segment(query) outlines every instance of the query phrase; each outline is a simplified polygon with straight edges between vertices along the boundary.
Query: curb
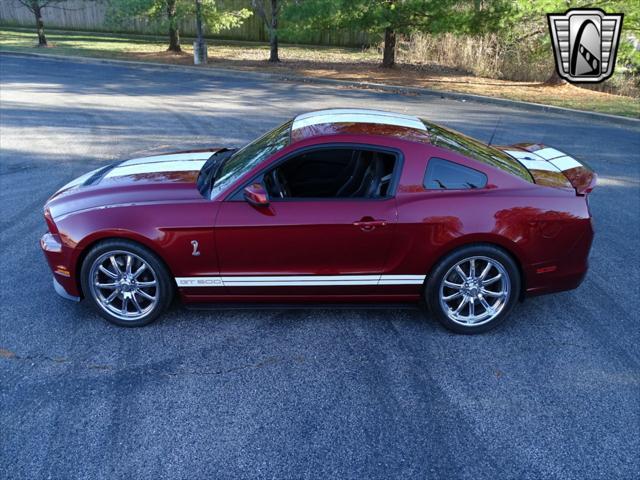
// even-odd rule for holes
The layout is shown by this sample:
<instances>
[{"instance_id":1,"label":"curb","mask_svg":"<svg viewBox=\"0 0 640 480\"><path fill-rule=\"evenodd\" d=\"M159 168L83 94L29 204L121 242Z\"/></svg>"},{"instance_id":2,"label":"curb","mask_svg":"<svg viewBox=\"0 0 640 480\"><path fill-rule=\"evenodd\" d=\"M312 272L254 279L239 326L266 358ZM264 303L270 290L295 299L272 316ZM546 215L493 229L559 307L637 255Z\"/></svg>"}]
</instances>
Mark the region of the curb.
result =
<instances>
[{"instance_id":1,"label":"curb","mask_svg":"<svg viewBox=\"0 0 640 480\"><path fill-rule=\"evenodd\" d=\"M0 54L21 57L36 57L90 64L102 64L125 65L156 69L158 68L182 71L192 71L204 74L214 75L220 72L235 76L244 76L249 75L267 80L281 80L298 83L321 84L360 89L375 90L398 94L410 94L436 97L464 102L469 101L480 103L520 109L525 111L562 114L568 114L585 119L608 122L634 127L640 127L640 119L609 114L599 113L521 101L511 100L464 93L438 91L420 87L399 86L367 82L361 82L275 73L270 73L231 69L224 67L201 67L153 62L73 56L27 52L13 52L0 49Z\"/></svg>"}]
</instances>

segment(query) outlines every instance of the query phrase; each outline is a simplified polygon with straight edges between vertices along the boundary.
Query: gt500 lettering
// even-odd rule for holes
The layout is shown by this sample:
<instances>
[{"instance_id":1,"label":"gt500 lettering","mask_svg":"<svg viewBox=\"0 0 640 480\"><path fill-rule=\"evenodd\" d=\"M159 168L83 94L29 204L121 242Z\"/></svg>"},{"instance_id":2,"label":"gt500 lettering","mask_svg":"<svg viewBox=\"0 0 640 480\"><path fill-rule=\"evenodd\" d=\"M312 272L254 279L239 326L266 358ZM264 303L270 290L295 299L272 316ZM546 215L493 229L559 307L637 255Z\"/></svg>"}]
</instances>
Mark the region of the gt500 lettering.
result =
<instances>
[{"instance_id":1,"label":"gt500 lettering","mask_svg":"<svg viewBox=\"0 0 640 480\"><path fill-rule=\"evenodd\" d=\"M176 282L179 287L203 287L210 286L214 287L219 286L223 286L222 278L217 277L182 277L180 278L176 278Z\"/></svg>"}]
</instances>

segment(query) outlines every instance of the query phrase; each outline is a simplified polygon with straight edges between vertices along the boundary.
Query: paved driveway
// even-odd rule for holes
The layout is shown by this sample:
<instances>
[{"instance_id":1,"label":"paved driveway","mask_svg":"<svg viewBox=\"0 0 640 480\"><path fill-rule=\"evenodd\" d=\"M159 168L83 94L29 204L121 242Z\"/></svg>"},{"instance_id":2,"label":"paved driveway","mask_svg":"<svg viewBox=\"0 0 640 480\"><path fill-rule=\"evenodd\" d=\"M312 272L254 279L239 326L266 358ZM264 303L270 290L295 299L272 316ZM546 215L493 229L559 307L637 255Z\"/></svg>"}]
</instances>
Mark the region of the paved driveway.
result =
<instances>
[{"instance_id":1,"label":"paved driveway","mask_svg":"<svg viewBox=\"0 0 640 480\"><path fill-rule=\"evenodd\" d=\"M608 121L572 120L571 115L543 114L466 102L269 81L246 74L232 76L4 56L1 60L0 291L0 478L191 478L470 478L633 478L640 470L640 307L640 128L620 127ZM587 159L602 177L591 203L597 230L589 275L579 290L530 300L517 307L511 320L496 332L472 337L452 335L418 310L298 310L190 311L177 306L157 324L145 329L121 329L109 325L82 304L75 305L58 298L51 288L51 276L37 244L44 229L41 207L52 191L79 174L114 160L159 151L213 145L239 145L301 111L336 106L376 107L425 116L487 141L501 117L494 144L531 140L551 144Z\"/></svg>"}]
</instances>

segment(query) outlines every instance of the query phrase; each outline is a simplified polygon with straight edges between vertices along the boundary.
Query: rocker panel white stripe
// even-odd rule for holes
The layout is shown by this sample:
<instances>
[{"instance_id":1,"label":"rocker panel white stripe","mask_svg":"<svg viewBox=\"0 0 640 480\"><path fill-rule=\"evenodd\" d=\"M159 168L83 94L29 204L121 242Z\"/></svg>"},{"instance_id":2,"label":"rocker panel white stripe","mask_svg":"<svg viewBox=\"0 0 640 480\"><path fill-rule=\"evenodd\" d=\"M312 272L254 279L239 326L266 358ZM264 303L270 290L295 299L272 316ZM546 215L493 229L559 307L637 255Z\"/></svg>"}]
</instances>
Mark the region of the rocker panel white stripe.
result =
<instances>
[{"instance_id":1,"label":"rocker panel white stripe","mask_svg":"<svg viewBox=\"0 0 640 480\"><path fill-rule=\"evenodd\" d=\"M176 277L176 282L179 287L220 287L224 286L233 287L264 286L337 286L360 285L419 285L423 283L426 277L425 275L347 275L327 276L307 275L305 276L250 276Z\"/></svg>"}]
</instances>

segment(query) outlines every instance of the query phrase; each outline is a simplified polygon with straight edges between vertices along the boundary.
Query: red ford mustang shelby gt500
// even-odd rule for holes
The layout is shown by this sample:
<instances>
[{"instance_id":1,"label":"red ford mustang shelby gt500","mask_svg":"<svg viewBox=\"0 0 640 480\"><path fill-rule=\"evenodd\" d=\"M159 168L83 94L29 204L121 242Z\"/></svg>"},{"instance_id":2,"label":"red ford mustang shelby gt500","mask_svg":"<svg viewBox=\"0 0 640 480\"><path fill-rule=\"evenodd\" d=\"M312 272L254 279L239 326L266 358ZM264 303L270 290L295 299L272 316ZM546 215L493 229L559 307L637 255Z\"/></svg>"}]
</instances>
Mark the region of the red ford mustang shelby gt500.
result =
<instances>
[{"instance_id":1,"label":"red ford mustang shelby gt500","mask_svg":"<svg viewBox=\"0 0 640 480\"><path fill-rule=\"evenodd\" d=\"M87 298L106 319L121 326L142 326L155 320L169 305L176 291L187 303L426 302L435 317L447 327L461 333L483 332L499 324L522 297L577 288L585 275L593 234L587 195L595 186L596 176L586 165L553 148L532 144L493 147L416 117L371 110L335 109L302 114L236 151L224 148L153 156L115 163L83 175L60 189L48 201L43 212L49 229L40 242L53 273L56 292L70 299Z\"/></svg>"}]
</instances>

